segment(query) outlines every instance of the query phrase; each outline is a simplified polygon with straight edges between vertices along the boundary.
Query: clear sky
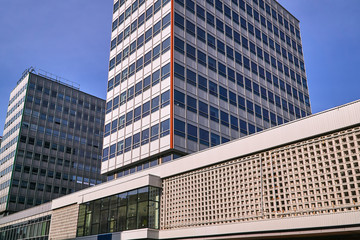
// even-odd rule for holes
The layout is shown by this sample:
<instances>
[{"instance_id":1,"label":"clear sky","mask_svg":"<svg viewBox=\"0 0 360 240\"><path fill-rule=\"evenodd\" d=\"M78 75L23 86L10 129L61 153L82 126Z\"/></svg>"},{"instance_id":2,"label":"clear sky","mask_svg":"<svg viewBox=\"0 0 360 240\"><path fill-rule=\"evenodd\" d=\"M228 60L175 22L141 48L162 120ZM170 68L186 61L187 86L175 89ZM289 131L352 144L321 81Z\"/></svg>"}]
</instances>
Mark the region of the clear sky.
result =
<instances>
[{"instance_id":1,"label":"clear sky","mask_svg":"<svg viewBox=\"0 0 360 240\"><path fill-rule=\"evenodd\" d=\"M15 86L23 71L31 66L44 70L80 84L81 90L102 98L106 97L107 72L109 56L112 10L113 0L67 0L63 1L39 0L0 0L0 136L3 130L10 92ZM278 0L281 4L300 20L301 33L313 114L320 111L356 100L360 98L360 79L358 75L360 64L360 0Z\"/></svg>"}]
</instances>

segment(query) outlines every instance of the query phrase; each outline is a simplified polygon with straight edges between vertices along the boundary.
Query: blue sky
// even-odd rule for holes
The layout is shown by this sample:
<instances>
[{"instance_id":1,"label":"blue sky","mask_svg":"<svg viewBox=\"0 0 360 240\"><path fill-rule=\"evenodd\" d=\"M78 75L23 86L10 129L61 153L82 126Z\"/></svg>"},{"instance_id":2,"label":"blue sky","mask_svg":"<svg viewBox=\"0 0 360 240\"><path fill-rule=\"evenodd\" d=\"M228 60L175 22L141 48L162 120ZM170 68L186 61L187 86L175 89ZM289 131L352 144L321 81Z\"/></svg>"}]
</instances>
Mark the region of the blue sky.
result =
<instances>
[{"instance_id":1,"label":"blue sky","mask_svg":"<svg viewBox=\"0 0 360 240\"><path fill-rule=\"evenodd\" d=\"M113 0L78 0L74 1L24 0L0 0L0 100L0 134L4 125L9 95L24 70L31 66L39 68L80 84L81 90L105 99L110 40L112 11ZM358 69L360 65L360 15L360 0L339 1L335 0L278 0L281 4L300 20L303 47L313 113L359 99L360 79L358 75Z\"/></svg>"}]
</instances>

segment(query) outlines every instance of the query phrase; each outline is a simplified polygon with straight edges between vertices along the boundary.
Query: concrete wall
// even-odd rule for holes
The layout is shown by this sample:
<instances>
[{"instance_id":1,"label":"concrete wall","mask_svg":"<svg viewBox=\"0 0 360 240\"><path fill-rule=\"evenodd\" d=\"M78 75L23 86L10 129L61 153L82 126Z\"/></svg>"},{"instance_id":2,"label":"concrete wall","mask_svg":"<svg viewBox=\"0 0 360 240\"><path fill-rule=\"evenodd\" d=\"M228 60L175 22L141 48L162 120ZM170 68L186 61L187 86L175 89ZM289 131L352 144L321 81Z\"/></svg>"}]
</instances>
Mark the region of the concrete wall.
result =
<instances>
[{"instance_id":1,"label":"concrete wall","mask_svg":"<svg viewBox=\"0 0 360 240\"><path fill-rule=\"evenodd\" d=\"M262 152L171 177L163 180L163 187L160 229L191 228L201 226L230 224L234 223L274 219L281 219L301 216L320 215L352 211L358 211L360 204L360 126L344 130Z\"/></svg>"},{"instance_id":2,"label":"concrete wall","mask_svg":"<svg viewBox=\"0 0 360 240\"><path fill-rule=\"evenodd\" d=\"M79 206L78 204L74 204L69 206L68 206L54 210L52 212L51 227L50 225L49 239L54 240L72 239L76 237L77 225Z\"/></svg>"}]
</instances>

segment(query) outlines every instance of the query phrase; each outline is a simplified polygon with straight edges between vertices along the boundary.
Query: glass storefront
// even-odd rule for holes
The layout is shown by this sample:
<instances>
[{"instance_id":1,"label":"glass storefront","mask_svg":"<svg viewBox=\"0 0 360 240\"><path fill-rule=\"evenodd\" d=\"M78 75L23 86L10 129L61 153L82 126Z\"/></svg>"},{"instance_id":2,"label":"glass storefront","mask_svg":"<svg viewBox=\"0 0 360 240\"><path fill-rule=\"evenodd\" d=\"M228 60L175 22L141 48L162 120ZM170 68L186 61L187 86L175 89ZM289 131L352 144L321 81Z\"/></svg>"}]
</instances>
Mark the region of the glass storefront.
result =
<instances>
[{"instance_id":1,"label":"glass storefront","mask_svg":"<svg viewBox=\"0 0 360 240\"><path fill-rule=\"evenodd\" d=\"M159 229L159 215L160 193L160 189L156 187L149 186L145 187L118 194L88 202L80 205L79 212L77 230L77 237L116 232L135 229L146 228Z\"/></svg>"},{"instance_id":2,"label":"glass storefront","mask_svg":"<svg viewBox=\"0 0 360 240\"><path fill-rule=\"evenodd\" d=\"M24 222L16 224L10 225L0 228L0 240L16 240L20 239L43 240L47 240L48 238L51 218L50 214L49 216L45 216L40 218L34 219Z\"/></svg>"}]
</instances>

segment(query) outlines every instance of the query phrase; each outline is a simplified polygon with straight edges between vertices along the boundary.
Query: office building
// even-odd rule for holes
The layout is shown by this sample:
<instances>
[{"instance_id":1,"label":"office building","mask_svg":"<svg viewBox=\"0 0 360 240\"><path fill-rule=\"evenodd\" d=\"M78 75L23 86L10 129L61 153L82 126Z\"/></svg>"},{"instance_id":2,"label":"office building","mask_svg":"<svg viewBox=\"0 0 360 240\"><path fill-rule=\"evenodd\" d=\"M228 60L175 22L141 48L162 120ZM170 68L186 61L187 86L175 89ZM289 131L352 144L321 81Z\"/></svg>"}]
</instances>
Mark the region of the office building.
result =
<instances>
[{"instance_id":1,"label":"office building","mask_svg":"<svg viewBox=\"0 0 360 240\"><path fill-rule=\"evenodd\" d=\"M0 153L0 213L5 214L14 212L47 202L57 197L100 183L106 179L100 175L102 142L102 128L104 121L105 101L101 99L82 92L74 86L61 82L56 78L31 68L26 70L14 89L11 93L5 123Z\"/></svg>"},{"instance_id":2,"label":"office building","mask_svg":"<svg viewBox=\"0 0 360 240\"><path fill-rule=\"evenodd\" d=\"M170 162L61 197L50 202L0 219L0 239L14 239L36 237L55 240L62 239L88 240L93 239L295 239L360 239L360 100L336 108L279 126L218 146L185 156Z\"/></svg>"},{"instance_id":3,"label":"office building","mask_svg":"<svg viewBox=\"0 0 360 240\"><path fill-rule=\"evenodd\" d=\"M124 1L120 0L114 2L109 71L104 137L102 173L108 175L108 179L122 177L174 159L181 156L201 150L306 116L311 113L300 33L299 21L274 0L216 0L196 1L190 0Z\"/></svg>"}]
</instances>

